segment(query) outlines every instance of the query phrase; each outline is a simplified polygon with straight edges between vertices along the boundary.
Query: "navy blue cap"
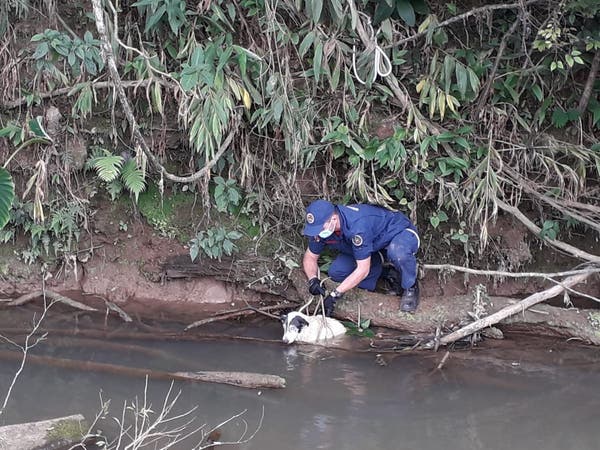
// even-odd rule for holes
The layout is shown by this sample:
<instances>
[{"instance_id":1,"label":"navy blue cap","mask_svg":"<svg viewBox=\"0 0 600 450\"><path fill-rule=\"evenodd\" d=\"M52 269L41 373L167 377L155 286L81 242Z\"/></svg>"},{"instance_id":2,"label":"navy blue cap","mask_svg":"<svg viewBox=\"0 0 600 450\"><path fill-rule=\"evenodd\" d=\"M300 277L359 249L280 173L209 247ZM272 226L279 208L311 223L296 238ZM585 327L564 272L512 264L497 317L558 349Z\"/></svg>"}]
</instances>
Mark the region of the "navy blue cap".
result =
<instances>
[{"instance_id":1,"label":"navy blue cap","mask_svg":"<svg viewBox=\"0 0 600 450\"><path fill-rule=\"evenodd\" d=\"M309 205L306 210L305 224L303 234L307 236L316 236L321 232L325 223L335 211L335 206L331 203L325 200L316 200Z\"/></svg>"}]
</instances>

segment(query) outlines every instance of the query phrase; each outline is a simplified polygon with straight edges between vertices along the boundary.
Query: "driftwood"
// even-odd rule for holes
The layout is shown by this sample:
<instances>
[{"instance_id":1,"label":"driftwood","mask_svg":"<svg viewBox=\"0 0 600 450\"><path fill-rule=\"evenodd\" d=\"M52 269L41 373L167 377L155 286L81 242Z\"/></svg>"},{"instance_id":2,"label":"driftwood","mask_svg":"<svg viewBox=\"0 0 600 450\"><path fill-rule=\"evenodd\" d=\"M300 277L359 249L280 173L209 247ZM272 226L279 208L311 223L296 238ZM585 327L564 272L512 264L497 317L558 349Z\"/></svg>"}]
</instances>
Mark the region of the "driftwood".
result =
<instances>
[{"instance_id":1,"label":"driftwood","mask_svg":"<svg viewBox=\"0 0 600 450\"><path fill-rule=\"evenodd\" d=\"M532 306L557 295L563 292L568 288L573 286L585 280L591 274L587 273L569 277L560 284L541 292L534 294L515 304L506 307L490 315L485 317L442 337L439 342L444 345L449 344L490 326L496 324L512 315L523 312Z\"/></svg>"},{"instance_id":2,"label":"driftwood","mask_svg":"<svg viewBox=\"0 0 600 450\"><path fill-rule=\"evenodd\" d=\"M227 384L247 388L285 388L286 379L275 375L244 372L203 371L197 372L168 372L144 368L137 368L111 364L34 355L28 354L27 363L79 370L106 373L137 377L147 377L153 379L216 383ZM22 361L22 353L0 350L0 359Z\"/></svg>"},{"instance_id":3,"label":"driftwood","mask_svg":"<svg viewBox=\"0 0 600 450\"><path fill-rule=\"evenodd\" d=\"M80 442L86 432L86 426L84 423L84 417L80 414L41 421L17 424L0 427L0 450L23 450L46 449L61 447L66 447Z\"/></svg>"},{"instance_id":4,"label":"driftwood","mask_svg":"<svg viewBox=\"0 0 600 450\"><path fill-rule=\"evenodd\" d=\"M48 290L43 291L39 290L21 296L7 303L8 306L18 306L22 305L39 297L45 297L55 301L61 302L77 309L88 311L97 311L97 309L84 304L52 291Z\"/></svg>"}]
</instances>

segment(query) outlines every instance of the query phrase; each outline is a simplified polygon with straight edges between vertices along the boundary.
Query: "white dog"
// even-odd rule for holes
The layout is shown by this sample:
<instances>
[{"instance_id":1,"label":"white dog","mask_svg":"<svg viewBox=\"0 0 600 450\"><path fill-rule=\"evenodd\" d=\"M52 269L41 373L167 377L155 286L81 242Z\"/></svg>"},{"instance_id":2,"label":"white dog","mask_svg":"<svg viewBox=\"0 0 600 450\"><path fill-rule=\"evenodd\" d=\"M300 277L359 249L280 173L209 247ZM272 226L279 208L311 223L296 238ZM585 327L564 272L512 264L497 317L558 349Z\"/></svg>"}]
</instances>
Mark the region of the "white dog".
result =
<instances>
[{"instance_id":1,"label":"white dog","mask_svg":"<svg viewBox=\"0 0 600 450\"><path fill-rule=\"evenodd\" d=\"M335 319L321 316L323 315L310 316L297 311L293 311L288 314L281 317L284 333L282 340L289 345L294 342L315 343L330 340L338 336L345 334L346 329L342 323Z\"/></svg>"}]
</instances>

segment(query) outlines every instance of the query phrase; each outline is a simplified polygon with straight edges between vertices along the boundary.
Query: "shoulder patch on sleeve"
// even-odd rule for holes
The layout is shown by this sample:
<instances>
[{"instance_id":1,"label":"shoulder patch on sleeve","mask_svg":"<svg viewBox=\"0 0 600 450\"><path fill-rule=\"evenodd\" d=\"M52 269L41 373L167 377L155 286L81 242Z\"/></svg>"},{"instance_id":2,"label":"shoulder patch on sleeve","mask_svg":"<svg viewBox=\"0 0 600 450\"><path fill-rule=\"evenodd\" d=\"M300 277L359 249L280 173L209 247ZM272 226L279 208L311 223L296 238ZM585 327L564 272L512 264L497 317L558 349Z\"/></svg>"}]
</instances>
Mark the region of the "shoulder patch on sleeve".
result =
<instances>
[{"instance_id":1,"label":"shoulder patch on sleeve","mask_svg":"<svg viewBox=\"0 0 600 450\"><path fill-rule=\"evenodd\" d=\"M352 239L352 243L357 247L361 246L363 244L363 240L362 236L358 235L354 235Z\"/></svg>"}]
</instances>

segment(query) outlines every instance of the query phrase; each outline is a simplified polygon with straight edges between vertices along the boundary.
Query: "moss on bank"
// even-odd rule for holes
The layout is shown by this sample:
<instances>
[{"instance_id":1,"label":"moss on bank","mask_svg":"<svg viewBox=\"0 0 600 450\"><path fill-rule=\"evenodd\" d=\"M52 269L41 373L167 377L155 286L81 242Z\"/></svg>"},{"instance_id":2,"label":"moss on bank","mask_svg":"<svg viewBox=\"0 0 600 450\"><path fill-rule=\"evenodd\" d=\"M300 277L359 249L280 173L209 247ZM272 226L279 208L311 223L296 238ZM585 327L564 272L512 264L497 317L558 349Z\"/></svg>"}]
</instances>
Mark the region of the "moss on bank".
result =
<instances>
[{"instance_id":1,"label":"moss on bank","mask_svg":"<svg viewBox=\"0 0 600 450\"><path fill-rule=\"evenodd\" d=\"M71 419L66 419L58 422L48 429L46 436L48 442L64 441L69 442L75 442L81 440L84 436L88 426L85 422L80 422L79 420Z\"/></svg>"}]
</instances>

